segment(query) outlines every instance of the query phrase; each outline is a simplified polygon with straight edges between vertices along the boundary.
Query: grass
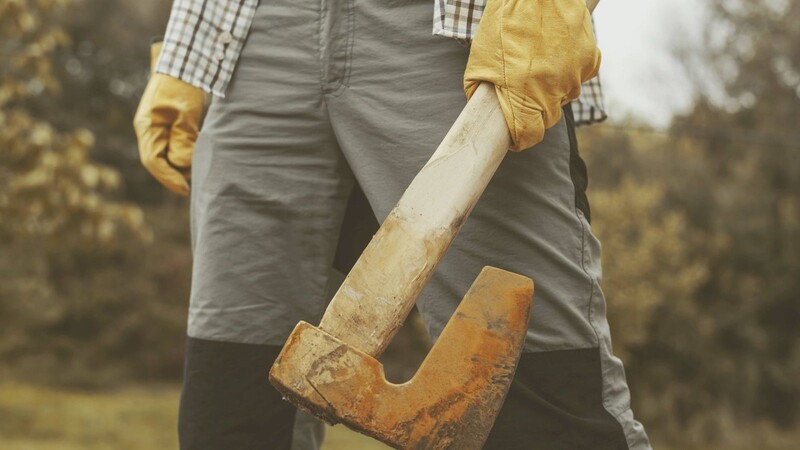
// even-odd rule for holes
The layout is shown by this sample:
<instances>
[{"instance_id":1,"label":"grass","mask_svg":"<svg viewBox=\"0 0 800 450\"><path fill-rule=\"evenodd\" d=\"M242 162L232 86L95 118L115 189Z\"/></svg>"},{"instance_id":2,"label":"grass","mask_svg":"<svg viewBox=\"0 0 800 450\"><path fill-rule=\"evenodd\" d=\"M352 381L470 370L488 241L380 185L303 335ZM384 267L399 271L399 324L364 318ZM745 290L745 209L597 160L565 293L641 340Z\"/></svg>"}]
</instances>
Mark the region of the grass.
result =
<instances>
[{"instance_id":1,"label":"grass","mask_svg":"<svg viewBox=\"0 0 800 450\"><path fill-rule=\"evenodd\" d=\"M0 450L145 450L176 449L176 415L179 391L178 386L127 388L104 392L84 392L22 384L0 383ZM356 433L342 426L328 428L323 450L384 450L389 448L374 440ZM739 448L757 448L761 450L785 450L797 448L795 438L785 437L769 445L763 444ZM723 450L719 447L693 450ZM664 446L654 445L659 450L667 450Z\"/></svg>"},{"instance_id":2,"label":"grass","mask_svg":"<svg viewBox=\"0 0 800 450\"><path fill-rule=\"evenodd\" d=\"M88 393L3 383L0 387L0 448L7 450L87 450L115 448L120 450L147 449L177 449L175 433L178 391L174 388L148 389L128 389L107 393Z\"/></svg>"},{"instance_id":3,"label":"grass","mask_svg":"<svg viewBox=\"0 0 800 450\"><path fill-rule=\"evenodd\" d=\"M155 388L128 388L107 392L82 392L27 385L0 383L0 450L140 450L177 449L176 428L176 417L179 389L174 386ZM323 450L383 450L389 448L374 440L356 433L342 426L328 428Z\"/></svg>"}]
</instances>

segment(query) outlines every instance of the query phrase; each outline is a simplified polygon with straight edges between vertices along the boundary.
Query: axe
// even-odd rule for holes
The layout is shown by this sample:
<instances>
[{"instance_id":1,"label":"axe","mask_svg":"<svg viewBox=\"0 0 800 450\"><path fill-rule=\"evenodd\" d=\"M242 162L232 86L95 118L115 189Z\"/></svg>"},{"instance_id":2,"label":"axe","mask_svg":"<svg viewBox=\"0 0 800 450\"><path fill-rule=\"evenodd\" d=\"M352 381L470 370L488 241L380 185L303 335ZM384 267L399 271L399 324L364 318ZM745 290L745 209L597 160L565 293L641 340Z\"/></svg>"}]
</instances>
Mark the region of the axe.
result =
<instances>
[{"instance_id":1,"label":"axe","mask_svg":"<svg viewBox=\"0 0 800 450\"><path fill-rule=\"evenodd\" d=\"M525 338L533 292L533 283L529 278L488 266L481 271L413 378L404 384L392 384L385 379L383 368L376 358L383 352L407 316L449 246L505 156L511 138L492 85L484 83L480 85L432 157L419 172L350 271L328 307L318 327L302 322L296 326L269 373L270 381L290 402L331 424L340 423L399 449L480 449L487 438L513 378ZM591 10L599 1L587 0Z\"/></svg>"}]
</instances>

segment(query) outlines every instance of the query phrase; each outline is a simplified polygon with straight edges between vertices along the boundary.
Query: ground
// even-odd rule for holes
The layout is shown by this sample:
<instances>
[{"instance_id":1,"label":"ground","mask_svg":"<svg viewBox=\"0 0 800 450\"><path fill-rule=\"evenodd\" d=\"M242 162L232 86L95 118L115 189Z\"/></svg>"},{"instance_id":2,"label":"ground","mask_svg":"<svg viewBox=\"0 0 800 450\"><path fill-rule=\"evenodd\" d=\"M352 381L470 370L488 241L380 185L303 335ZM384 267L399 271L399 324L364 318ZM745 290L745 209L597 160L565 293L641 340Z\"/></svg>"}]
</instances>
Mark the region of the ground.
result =
<instances>
[{"instance_id":1,"label":"ground","mask_svg":"<svg viewBox=\"0 0 800 450\"><path fill-rule=\"evenodd\" d=\"M116 450L177 449L176 432L176 415L179 387L174 386L127 388L106 392L86 392L12 383L0 383L0 448L7 450L103 450L111 448ZM323 450L384 450L388 448L378 442L355 433L341 426L328 428ZM760 450L789 450L791 446L760 447ZM713 448L691 450L722 450ZM655 446L660 450L669 450L661 446Z\"/></svg>"},{"instance_id":2,"label":"ground","mask_svg":"<svg viewBox=\"0 0 800 450\"><path fill-rule=\"evenodd\" d=\"M174 386L123 389L110 392L84 392L27 385L0 383L0 448L7 450L104 450L177 449L176 431L176 413L179 388ZM372 439L355 433L342 426L329 428L323 450L383 450L389 448Z\"/></svg>"}]
</instances>

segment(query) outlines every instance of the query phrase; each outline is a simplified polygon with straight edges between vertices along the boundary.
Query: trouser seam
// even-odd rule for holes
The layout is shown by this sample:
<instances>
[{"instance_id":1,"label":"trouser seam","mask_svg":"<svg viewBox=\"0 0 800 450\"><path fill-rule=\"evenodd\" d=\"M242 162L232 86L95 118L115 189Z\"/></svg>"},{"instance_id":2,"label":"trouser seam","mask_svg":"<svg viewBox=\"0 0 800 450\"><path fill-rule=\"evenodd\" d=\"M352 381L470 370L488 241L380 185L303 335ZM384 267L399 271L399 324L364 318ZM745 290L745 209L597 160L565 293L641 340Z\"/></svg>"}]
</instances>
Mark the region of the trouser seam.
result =
<instances>
[{"instance_id":1,"label":"trouser seam","mask_svg":"<svg viewBox=\"0 0 800 450\"><path fill-rule=\"evenodd\" d=\"M328 80L323 80L323 94L334 98L340 95L346 88L350 86L350 78L352 66L352 55L354 46L355 34L355 0L347 0L347 24L346 41L343 74L340 79L336 82L334 86L327 86Z\"/></svg>"},{"instance_id":2,"label":"trouser seam","mask_svg":"<svg viewBox=\"0 0 800 450\"><path fill-rule=\"evenodd\" d=\"M317 32L317 40L318 58L320 77L320 91L324 94L326 90L327 76L327 65L328 67L327 57L323 43L324 35L324 27L327 15L327 2L324 0L319 0L319 8L318 23L316 28Z\"/></svg>"},{"instance_id":3,"label":"trouser seam","mask_svg":"<svg viewBox=\"0 0 800 450\"><path fill-rule=\"evenodd\" d=\"M630 410L630 401L628 401L624 404L622 409L619 413L615 414L610 411L606 403L607 396L606 395L606 378L604 375L604 351L610 351L610 349L606 349L602 342L598 348L600 353L601 385L601 396L603 404L603 408L611 415L620 427L622 433L625 440L626 445L629 449L633 448L626 429L623 423L621 416Z\"/></svg>"},{"instance_id":4,"label":"trouser seam","mask_svg":"<svg viewBox=\"0 0 800 450\"><path fill-rule=\"evenodd\" d=\"M578 206L577 202L573 202L573 212L579 226L581 234L581 244L580 253L581 269L586 278L590 288L587 303L586 317L591 328L595 336L595 345L599 347L601 346L600 334L595 325L593 315L594 302L596 287L596 281L589 272L586 266L587 254L587 229L586 225L582 219L583 213ZM570 137L573 131L574 123L571 119L571 107L568 105L564 107L565 125L569 146L569 151L567 155L567 169L570 174L570 179L573 191L573 198L577 198L577 187L574 179L571 174L572 155L577 142Z\"/></svg>"},{"instance_id":5,"label":"trouser seam","mask_svg":"<svg viewBox=\"0 0 800 450\"><path fill-rule=\"evenodd\" d=\"M581 219L581 211L575 207L575 214L581 227L581 268L588 280L590 287L586 315L588 322L594 333L597 347L601 347L602 345L599 332L595 324L593 311L594 309L596 286L597 283L595 279L586 268L586 249L587 231L586 226Z\"/></svg>"},{"instance_id":6,"label":"trouser seam","mask_svg":"<svg viewBox=\"0 0 800 450\"><path fill-rule=\"evenodd\" d=\"M590 274L586 267L587 261L587 225L582 218L584 214L580 209L576 201L574 205L574 212L581 228L581 268L590 283L590 290L587 308L587 319L591 328L594 332L599 354L601 391L600 389L602 408L614 419L619 426L624 438L627 447L631 448L625 428L620 418L626 411L630 409L629 403L625 404L623 410L618 414L612 413L609 409L607 402L608 398L606 389L607 383L605 372L606 361L605 363L604 353L611 350L606 348L605 342L602 339L594 321L593 309L594 311L596 293L598 289L597 283L597 279ZM574 150L573 146L577 145L576 140L570 139L570 151L567 158L569 171L571 168L571 162L572 154ZM571 132L569 127L575 125L567 119L567 134ZM572 182L573 190L577 190L574 179L570 176ZM574 193L576 200L577 195Z\"/></svg>"}]
</instances>

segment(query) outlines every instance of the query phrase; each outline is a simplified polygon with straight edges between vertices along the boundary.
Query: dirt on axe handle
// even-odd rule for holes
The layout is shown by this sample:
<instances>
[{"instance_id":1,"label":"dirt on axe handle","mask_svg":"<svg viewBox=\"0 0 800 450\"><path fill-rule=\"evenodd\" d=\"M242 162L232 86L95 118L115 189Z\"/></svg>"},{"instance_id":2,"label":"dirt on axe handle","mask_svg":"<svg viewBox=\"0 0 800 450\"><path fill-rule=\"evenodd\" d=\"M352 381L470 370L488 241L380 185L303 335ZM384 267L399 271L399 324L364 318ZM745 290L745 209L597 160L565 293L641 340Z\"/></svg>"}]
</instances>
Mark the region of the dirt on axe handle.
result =
<instances>
[{"instance_id":1,"label":"dirt on axe handle","mask_svg":"<svg viewBox=\"0 0 800 450\"><path fill-rule=\"evenodd\" d=\"M386 382L381 364L376 360L397 332L449 246L505 156L511 138L492 85L481 84L427 164L420 171L359 258L328 307L318 328L300 321L270 371L270 381L290 402L330 423L340 423L400 449L481 449L506 395L518 361L527 328L534 283L528 278L488 266L481 272L414 377L403 385ZM589 0L590 9L598 2Z\"/></svg>"}]
</instances>

